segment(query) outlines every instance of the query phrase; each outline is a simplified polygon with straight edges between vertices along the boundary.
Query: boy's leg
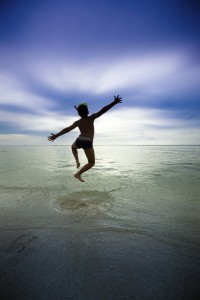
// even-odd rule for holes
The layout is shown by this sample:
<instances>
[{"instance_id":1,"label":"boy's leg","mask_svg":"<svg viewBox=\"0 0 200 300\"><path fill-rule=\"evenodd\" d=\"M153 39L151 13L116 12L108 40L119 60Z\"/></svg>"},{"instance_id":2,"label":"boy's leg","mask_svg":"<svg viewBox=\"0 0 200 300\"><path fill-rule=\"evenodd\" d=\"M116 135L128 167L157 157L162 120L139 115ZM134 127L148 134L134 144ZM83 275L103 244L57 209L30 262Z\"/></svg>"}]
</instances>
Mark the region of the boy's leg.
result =
<instances>
[{"instance_id":1,"label":"boy's leg","mask_svg":"<svg viewBox=\"0 0 200 300\"><path fill-rule=\"evenodd\" d=\"M84 149L84 151L88 160L88 163L82 167L80 171L75 174L74 176L81 181L83 182L85 181L81 178L81 174L85 172L91 168L95 165L95 156L94 149L92 148L87 148L89 149Z\"/></svg>"},{"instance_id":2,"label":"boy's leg","mask_svg":"<svg viewBox=\"0 0 200 300\"><path fill-rule=\"evenodd\" d=\"M78 152L75 144L72 144L71 148L72 150L73 155L76 161L77 168L81 167L80 166L80 164L78 156Z\"/></svg>"}]
</instances>

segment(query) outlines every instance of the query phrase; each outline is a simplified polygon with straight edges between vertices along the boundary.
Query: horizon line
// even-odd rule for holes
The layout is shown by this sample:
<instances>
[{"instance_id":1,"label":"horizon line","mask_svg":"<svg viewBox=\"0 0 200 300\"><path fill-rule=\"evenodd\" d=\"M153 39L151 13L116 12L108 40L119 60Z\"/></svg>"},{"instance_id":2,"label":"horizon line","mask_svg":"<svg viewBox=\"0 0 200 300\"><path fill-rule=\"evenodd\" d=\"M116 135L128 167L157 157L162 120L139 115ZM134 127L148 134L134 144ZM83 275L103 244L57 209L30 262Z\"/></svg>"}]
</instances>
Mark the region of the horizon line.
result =
<instances>
[{"instance_id":1,"label":"horizon line","mask_svg":"<svg viewBox=\"0 0 200 300\"><path fill-rule=\"evenodd\" d=\"M95 147L102 146L200 146L200 144L131 144L133 145L127 144L106 144L108 145L98 144L100 145L95 145ZM19 145L11 144L0 144L0 146L42 146L46 147L53 146L55 147L60 146L71 146L71 144L65 144L55 145L49 144L51 145L33 144L23 144Z\"/></svg>"}]
</instances>

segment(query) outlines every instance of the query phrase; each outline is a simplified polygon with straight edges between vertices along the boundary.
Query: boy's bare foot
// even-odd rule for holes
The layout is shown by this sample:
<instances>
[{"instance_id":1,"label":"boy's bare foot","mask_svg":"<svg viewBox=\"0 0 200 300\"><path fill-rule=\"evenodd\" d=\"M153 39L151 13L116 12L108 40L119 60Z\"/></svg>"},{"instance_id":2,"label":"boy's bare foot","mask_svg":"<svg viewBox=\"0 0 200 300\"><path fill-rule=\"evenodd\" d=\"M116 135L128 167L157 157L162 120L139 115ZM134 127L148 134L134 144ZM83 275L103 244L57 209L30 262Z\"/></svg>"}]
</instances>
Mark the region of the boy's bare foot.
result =
<instances>
[{"instance_id":1,"label":"boy's bare foot","mask_svg":"<svg viewBox=\"0 0 200 300\"><path fill-rule=\"evenodd\" d=\"M80 176L77 172L75 175L74 173L74 177L82 182L83 182L85 181L81 178L81 174Z\"/></svg>"},{"instance_id":2,"label":"boy's bare foot","mask_svg":"<svg viewBox=\"0 0 200 300\"><path fill-rule=\"evenodd\" d=\"M78 169L80 166L80 162L76 162L77 166Z\"/></svg>"}]
</instances>

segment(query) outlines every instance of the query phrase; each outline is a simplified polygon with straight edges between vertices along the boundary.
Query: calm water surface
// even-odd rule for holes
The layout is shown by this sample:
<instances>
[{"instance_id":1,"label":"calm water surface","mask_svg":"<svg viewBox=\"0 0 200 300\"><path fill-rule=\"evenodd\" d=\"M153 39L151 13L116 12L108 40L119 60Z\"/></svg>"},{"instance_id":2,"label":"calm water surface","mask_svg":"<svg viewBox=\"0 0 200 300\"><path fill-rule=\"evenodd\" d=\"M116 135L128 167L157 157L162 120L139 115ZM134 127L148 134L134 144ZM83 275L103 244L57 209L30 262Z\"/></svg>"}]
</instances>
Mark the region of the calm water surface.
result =
<instances>
[{"instance_id":1,"label":"calm water surface","mask_svg":"<svg viewBox=\"0 0 200 300\"><path fill-rule=\"evenodd\" d=\"M143 234L152 234L169 241L180 240L196 244L198 238L200 187L200 147L194 146L96 146L96 164L94 168L82 176L86 182L82 183L74 179L73 175L76 171L75 164L69 146L0 146L1 196L1 226L65 226L69 225L80 226L95 226L101 228L110 227L117 229L139 231ZM79 151L82 164L86 162L83 152Z\"/></svg>"}]
</instances>

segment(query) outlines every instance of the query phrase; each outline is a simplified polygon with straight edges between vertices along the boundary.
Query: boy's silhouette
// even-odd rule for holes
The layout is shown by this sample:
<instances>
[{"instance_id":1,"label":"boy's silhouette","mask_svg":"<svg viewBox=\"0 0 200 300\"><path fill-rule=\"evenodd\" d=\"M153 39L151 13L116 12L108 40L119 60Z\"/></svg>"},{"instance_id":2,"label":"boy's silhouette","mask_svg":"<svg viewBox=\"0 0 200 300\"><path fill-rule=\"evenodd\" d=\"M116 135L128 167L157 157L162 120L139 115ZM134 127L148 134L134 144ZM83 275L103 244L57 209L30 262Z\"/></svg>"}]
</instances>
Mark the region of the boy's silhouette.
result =
<instances>
[{"instance_id":1,"label":"boy's silhouette","mask_svg":"<svg viewBox=\"0 0 200 300\"><path fill-rule=\"evenodd\" d=\"M94 120L99 117L106 112L115 105L122 102L122 98L118 96L114 96L114 101L109 104L101 109L100 111L89 116L88 108L86 103L81 104L76 108L81 119L76 121L70 126L65 128L56 134L51 133L51 136L48 137L48 140L53 142L57 138L62 135L78 127L80 131L80 135L72 145L72 152L76 161L77 168L81 167L80 166L77 149L83 148L83 149L88 160L88 163L81 168L74 176L74 177L82 182L85 182L81 177L82 174L94 166L95 162L95 155L93 147L94 129Z\"/></svg>"}]
</instances>

